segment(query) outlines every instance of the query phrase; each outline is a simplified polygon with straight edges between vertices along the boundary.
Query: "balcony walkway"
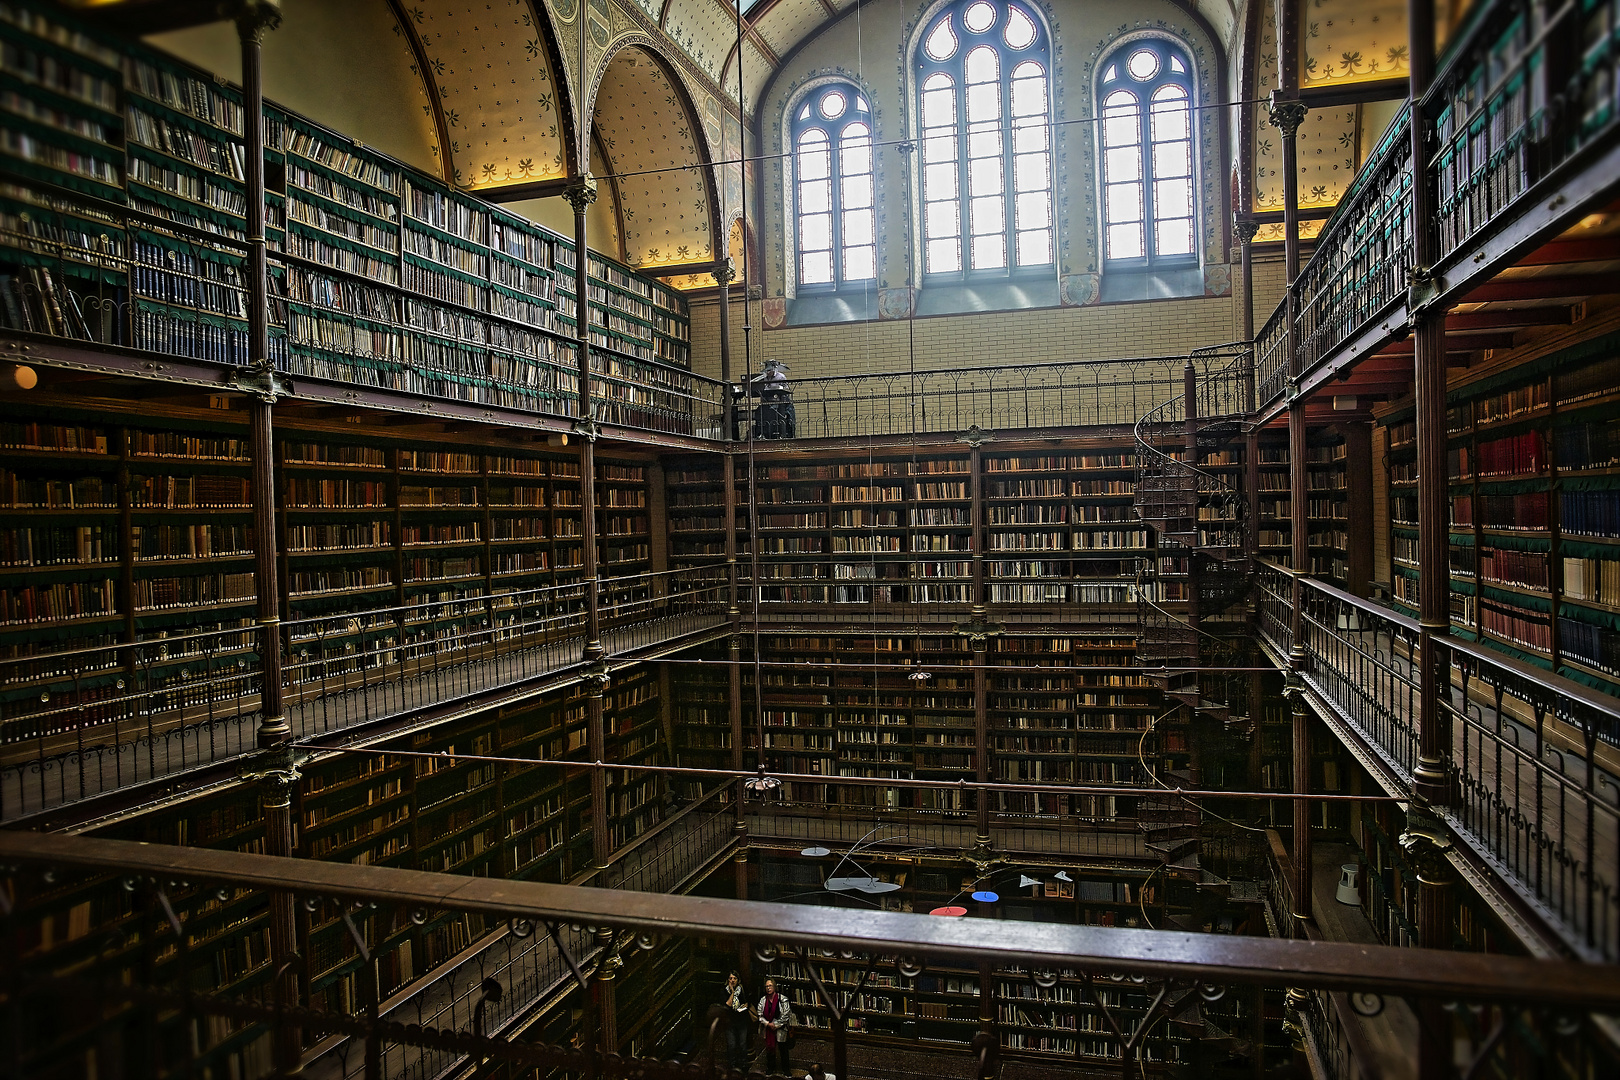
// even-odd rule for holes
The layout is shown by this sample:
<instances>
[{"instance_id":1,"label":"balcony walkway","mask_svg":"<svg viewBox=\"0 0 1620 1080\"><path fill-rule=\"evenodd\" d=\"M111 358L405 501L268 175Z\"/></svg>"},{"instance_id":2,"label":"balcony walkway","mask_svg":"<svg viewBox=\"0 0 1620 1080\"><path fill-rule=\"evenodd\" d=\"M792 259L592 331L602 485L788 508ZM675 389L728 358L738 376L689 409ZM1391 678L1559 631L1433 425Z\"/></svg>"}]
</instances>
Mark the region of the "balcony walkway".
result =
<instances>
[{"instance_id":1,"label":"balcony walkway","mask_svg":"<svg viewBox=\"0 0 1620 1080\"><path fill-rule=\"evenodd\" d=\"M1562 946L1587 959L1613 962L1620 951L1620 896L1614 888L1620 872L1620 752L1599 736L1618 707L1596 695L1518 661L1449 638L1451 687L1441 702L1442 719L1449 725L1452 800L1440 813L1451 830L1472 850L1474 865L1453 854L1453 865L1484 891L1501 893L1490 877L1501 877L1556 935ZM1307 663L1301 675L1333 726L1352 737L1345 742L1392 794L1408 795L1417 752L1418 672L1411 658L1417 655L1418 625L1413 619L1307 580L1304 628ZM1270 592L1261 635L1280 658L1288 655L1284 594L1271 573L1262 573L1262 590ZM1496 904L1499 913L1527 943L1546 938L1509 904Z\"/></svg>"},{"instance_id":2,"label":"balcony walkway","mask_svg":"<svg viewBox=\"0 0 1620 1080\"><path fill-rule=\"evenodd\" d=\"M261 718L255 690L216 705L137 713L125 722L103 724L68 736L6 745L0 772L0 821L12 822L97 797L142 786L157 796L173 792L161 784L198 768L238 762L255 749L255 734ZM581 631L545 636L537 642L495 640L488 632L406 660L366 667L357 656L302 661L289 672L295 681L286 690L285 716L297 744L460 703L475 704L480 695L562 675L582 665L585 639ZM692 640L729 624L718 604L713 611L682 612L603 630L601 637L609 662L667 643ZM216 769L203 783L223 779ZM141 706L132 694L131 711Z\"/></svg>"}]
</instances>

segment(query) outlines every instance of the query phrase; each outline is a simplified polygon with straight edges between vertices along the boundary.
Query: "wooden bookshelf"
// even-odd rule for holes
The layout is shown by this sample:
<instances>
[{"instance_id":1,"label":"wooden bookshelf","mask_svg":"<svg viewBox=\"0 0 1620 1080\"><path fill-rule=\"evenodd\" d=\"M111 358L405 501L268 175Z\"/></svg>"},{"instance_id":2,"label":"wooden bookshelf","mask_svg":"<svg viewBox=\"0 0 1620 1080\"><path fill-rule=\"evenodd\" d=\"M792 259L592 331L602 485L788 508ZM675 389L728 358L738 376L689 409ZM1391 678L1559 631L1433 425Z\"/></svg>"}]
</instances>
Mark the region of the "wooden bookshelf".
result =
<instances>
[{"instance_id":1,"label":"wooden bookshelf","mask_svg":"<svg viewBox=\"0 0 1620 1080\"><path fill-rule=\"evenodd\" d=\"M1453 632L1610 693L1620 689L1620 448L1613 387L1620 368L1609 352L1586 349L1572 362L1557 354L1451 388L1447 410L1451 617ZM1417 610L1415 427L1408 406L1397 406L1381 418L1390 436L1391 541L1396 602L1409 613Z\"/></svg>"},{"instance_id":2,"label":"wooden bookshelf","mask_svg":"<svg viewBox=\"0 0 1620 1080\"><path fill-rule=\"evenodd\" d=\"M219 364L247 364L246 248L212 239L246 241L244 103L239 90L152 49L118 40L45 5L19 4L0 23L8 50L0 63L0 328L135 348ZM289 375L570 417L577 406L577 346L572 340L571 243L307 119L270 104L264 114L271 304L270 358ZM591 258L592 368L599 378L595 420L693 433L688 312L679 293L595 254ZM571 283L559 294L559 273Z\"/></svg>"}]
</instances>

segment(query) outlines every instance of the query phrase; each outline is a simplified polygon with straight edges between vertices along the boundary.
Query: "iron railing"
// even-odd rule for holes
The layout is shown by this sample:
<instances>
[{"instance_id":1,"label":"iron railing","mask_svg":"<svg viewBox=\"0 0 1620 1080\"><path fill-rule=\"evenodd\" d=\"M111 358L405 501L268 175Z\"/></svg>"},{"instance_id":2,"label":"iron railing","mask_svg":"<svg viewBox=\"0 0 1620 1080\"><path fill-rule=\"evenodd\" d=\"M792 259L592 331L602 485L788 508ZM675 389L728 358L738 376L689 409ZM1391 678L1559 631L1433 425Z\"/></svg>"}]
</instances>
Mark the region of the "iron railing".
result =
<instances>
[{"instance_id":1,"label":"iron railing","mask_svg":"<svg viewBox=\"0 0 1620 1080\"><path fill-rule=\"evenodd\" d=\"M253 750L261 687L255 630L238 628L0 659L0 820L13 820L100 794L233 759ZM587 583L580 582L502 593L468 591L396 606L293 619L281 624L286 715L296 741L322 736L565 671L583 657ZM724 623L727 604L723 564L600 580L597 585L604 646L612 657L683 639Z\"/></svg>"},{"instance_id":2,"label":"iron railing","mask_svg":"<svg viewBox=\"0 0 1620 1080\"><path fill-rule=\"evenodd\" d=\"M565 952L593 957L598 947L587 932L576 926L557 927L563 948L550 930L522 936L499 924L450 963L440 966L378 1004L378 1018L422 1028L463 1031L477 1023L500 1038L553 995L565 990L570 974ZM613 854L605 868L588 871L575 882L636 892L675 893L689 888L693 879L733 846L735 816L716 791L688 806ZM463 1052L388 1040L379 1047L383 1076L412 1080L431 1080L466 1059ZM366 1054L356 1041L336 1035L306 1050L304 1076L342 1080L366 1076ZM485 989L490 978L501 984L504 993L491 1001Z\"/></svg>"},{"instance_id":3,"label":"iron railing","mask_svg":"<svg viewBox=\"0 0 1620 1080\"><path fill-rule=\"evenodd\" d=\"M1292 317L1286 296L1256 339L1260 406L1267 407L1282 397L1291 374L1309 372L1352 339L1356 332L1405 299L1413 262L1412 184L1427 183L1435 198L1434 238L1447 289L1456 294L1473 278L1497 270L1462 265L1459 258L1493 232L1513 226L1522 211L1541 205L1597 147L1611 143L1620 115L1620 11L1612 0L1543 4L1527 0L1478 4L1464 29L1449 46L1432 87L1414 111L1411 102L1386 133L1342 199L1299 278ZM1413 163L1410 125L1417 117L1432 151L1427 160ZM1550 228L1581 210L1556 198L1548 208L1567 215L1547 220Z\"/></svg>"},{"instance_id":4,"label":"iron railing","mask_svg":"<svg viewBox=\"0 0 1620 1080\"><path fill-rule=\"evenodd\" d=\"M1399 113L1355 178L1340 207L1317 240L1315 252L1297 282L1298 305L1292 335L1299 371L1308 370L1376 318L1391 303L1405 298L1413 248L1411 211L1413 172L1411 165L1410 108Z\"/></svg>"},{"instance_id":5,"label":"iron railing","mask_svg":"<svg viewBox=\"0 0 1620 1080\"><path fill-rule=\"evenodd\" d=\"M1445 726L1452 794L1443 814L1455 832L1538 908L1547 922L1579 954L1611 962L1620 954L1620 783L1611 765L1613 747L1620 744L1620 701L1481 646L1443 635L1440 644L1449 681L1440 697L1440 720ZM1421 627L1413 620L1309 578L1303 580L1304 680L1383 760L1397 781L1409 784L1417 761L1420 674L1416 665ZM1261 571L1261 633L1282 654L1292 642L1278 631L1286 622L1291 573L1269 566Z\"/></svg>"},{"instance_id":6,"label":"iron railing","mask_svg":"<svg viewBox=\"0 0 1620 1080\"><path fill-rule=\"evenodd\" d=\"M1364 999L1409 998L1451 1026L1432 1033L1462 1077L1487 1072L1596 1075L1613 1060L1570 1061L1573 1044L1591 1045L1592 1015L1620 1011L1620 978L1612 967L1491 955L1247 937L1236 951L1227 936L877 912L601 890L276 859L231 851L156 848L127 842L0 832L0 858L6 866L5 941L29 941L1 969L8 1072L16 1076L75 1066L91 1046L111 1061L131 1060L153 1076L178 1072L263 1072L272 1056L331 1035L347 1035L379 1076L385 1048L395 1044L426 1067L452 1060L658 1080L727 1075L718 1059L718 1027L704 1018L691 1026L698 1053L689 1065L620 1057L598 983L624 965L630 981L644 952L648 963L695 935L753 950L762 966L785 980L792 971L830 1014L834 1061L846 1064L850 1018L874 1016L856 985L842 986L820 970L842 963L862 985L875 974L892 995L925 974L992 971L964 994L986 1017L1023 996L1018 987L1060 988L1098 1028L1086 1036L1110 1059L1135 1071L1145 1030L1167 1015L1198 1030L1254 987L1353 992ZM570 976L557 984L584 1007L572 1048L534 1039L508 1039L488 1004L504 998L510 980L536 986L555 973L549 968L489 974L472 1010L384 1016L376 990L379 964L401 942L446 919L520 938L549 932ZM266 954L232 971L220 963L221 934L277 904L291 903L317 937L339 945L324 958L354 975L348 1008L328 998L312 998ZM967 1045L939 1044L935 1051L974 1059L974 1075L992 1075L1003 1050L992 1033ZM73 930L41 936L36 928L70 910ZM1176 1036L1171 1022L1158 1048L1206 1034ZM1468 1003L1448 1012L1429 1003Z\"/></svg>"},{"instance_id":7,"label":"iron railing","mask_svg":"<svg viewBox=\"0 0 1620 1080\"><path fill-rule=\"evenodd\" d=\"M1080 361L799 379L792 383L797 438L842 438L900 434L963 433L976 427L982 431L1043 430L1072 427L1129 425L1180 387L1185 356Z\"/></svg>"}]
</instances>

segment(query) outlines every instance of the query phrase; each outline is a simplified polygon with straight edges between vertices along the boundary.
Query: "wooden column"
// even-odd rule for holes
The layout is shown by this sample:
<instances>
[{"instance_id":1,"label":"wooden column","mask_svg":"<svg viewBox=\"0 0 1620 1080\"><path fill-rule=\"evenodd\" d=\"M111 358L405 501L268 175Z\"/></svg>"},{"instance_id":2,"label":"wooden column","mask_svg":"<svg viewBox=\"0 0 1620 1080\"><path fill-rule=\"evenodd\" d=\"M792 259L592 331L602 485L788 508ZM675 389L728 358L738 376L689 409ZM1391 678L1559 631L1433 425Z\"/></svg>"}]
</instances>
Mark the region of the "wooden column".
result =
<instances>
[{"instance_id":1,"label":"wooden column","mask_svg":"<svg viewBox=\"0 0 1620 1080\"><path fill-rule=\"evenodd\" d=\"M590 360L590 316L587 208L597 199L596 179L585 172L562 193L573 210L575 262L574 287L576 297L575 330L578 388L576 431L582 436L580 448L580 487L583 583L585 591L585 640L581 659L588 665L600 662L605 654L600 637L600 591L596 511L596 483L594 446L598 430L592 418L593 396ZM601 766L590 769L590 808L593 870L604 871L611 861L612 843L608 819L607 774ZM597 670L586 676L587 755L594 764L606 761L605 697L608 681L606 670ZM605 878L599 875L595 883L605 885Z\"/></svg>"},{"instance_id":2,"label":"wooden column","mask_svg":"<svg viewBox=\"0 0 1620 1080\"><path fill-rule=\"evenodd\" d=\"M1418 737L1419 757L1413 776L1414 793L1421 800L1442 806L1447 800L1449 732L1440 699L1449 692L1449 663L1442 643L1449 631L1448 521L1445 412L1446 379L1445 312L1431 305L1436 283L1428 271L1438 254L1434 226L1434 186L1428 170L1427 125L1419 103L1431 84L1434 70L1434 10L1432 0L1407 0L1413 112L1411 117L1413 266L1408 300L1414 343L1418 481L1420 652Z\"/></svg>"},{"instance_id":3,"label":"wooden column","mask_svg":"<svg viewBox=\"0 0 1620 1080\"><path fill-rule=\"evenodd\" d=\"M1284 232L1287 287L1287 343L1292 392L1297 394L1302 361L1298 332L1299 312L1298 280L1300 269L1298 190L1297 132L1308 111L1298 99L1298 34L1299 14L1297 0L1279 0L1277 7L1278 62L1279 85L1271 96L1269 121L1281 132L1284 187ZM1291 634L1293 641L1293 662L1303 661L1303 628L1300 614L1303 604L1301 576L1308 568L1305 424L1303 400L1294 399L1289 408L1290 456L1293 465L1291 491L1292 562L1295 573L1292 597Z\"/></svg>"},{"instance_id":4,"label":"wooden column","mask_svg":"<svg viewBox=\"0 0 1620 1080\"><path fill-rule=\"evenodd\" d=\"M1407 827L1399 838L1399 844L1408 863L1417 876L1418 944L1422 948L1447 950L1452 947L1453 929L1452 869L1445 855L1451 847L1438 820L1415 804L1409 813ZM1419 1019L1418 1080L1436 1080L1456 1075L1452 1069L1452 1016L1441 1003L1430 998L1418 1002Z\"/></svg>"}]
</instances>

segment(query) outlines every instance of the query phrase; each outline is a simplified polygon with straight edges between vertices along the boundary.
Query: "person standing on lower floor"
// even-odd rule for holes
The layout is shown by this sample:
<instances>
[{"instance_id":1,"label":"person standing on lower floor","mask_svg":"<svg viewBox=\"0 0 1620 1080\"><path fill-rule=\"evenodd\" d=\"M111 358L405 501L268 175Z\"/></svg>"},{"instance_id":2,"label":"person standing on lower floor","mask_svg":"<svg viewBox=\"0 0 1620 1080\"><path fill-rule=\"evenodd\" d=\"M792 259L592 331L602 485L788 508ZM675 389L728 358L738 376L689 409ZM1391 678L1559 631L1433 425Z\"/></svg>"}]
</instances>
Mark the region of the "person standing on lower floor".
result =
<instances>
[{"instance_id":1,"label":"person standing on lower floor","mask_svg":"<svg viewBox=\"0 0 1620 1080\"><path fill-rule=\"evenodd\" d=\"M760 1022L764 1030L765 1054L765 1068L768 1073L790 1075L789 1047L791 1043L793 1017L790 1004L786 996L778 992L774 979L765 979L765 994L760 1000L757 1010Z\"/></svg>"},{"instance_id":2,"label":"person standing on lower floor","mask_svg":"<svg viewBox=\"0 0 1620 1080\"><path fill-rule=\"evenodd\" d=\"M746 1070L749 1058L748 1050L750 1035L748 1009L744 992L738 974L731 971L726 981L724 1006L727 1011L728 1024L726 1034L728 1061L732 1068Z\"/></svg>"}]
</instances>

